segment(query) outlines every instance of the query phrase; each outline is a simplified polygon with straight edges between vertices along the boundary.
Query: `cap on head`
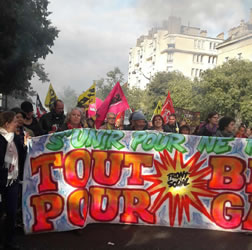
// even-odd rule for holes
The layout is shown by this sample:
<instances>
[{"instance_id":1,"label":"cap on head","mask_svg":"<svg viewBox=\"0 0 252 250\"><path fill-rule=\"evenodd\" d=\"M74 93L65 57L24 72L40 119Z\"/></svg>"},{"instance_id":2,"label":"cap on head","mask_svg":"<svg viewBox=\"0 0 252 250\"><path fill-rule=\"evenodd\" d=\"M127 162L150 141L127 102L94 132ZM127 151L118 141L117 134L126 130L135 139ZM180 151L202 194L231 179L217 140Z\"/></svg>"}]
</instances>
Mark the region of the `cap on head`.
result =
<instances>
[{"instance_id":1,"label":"cap on head","mask_svg":"<svg viewBox=\"0 0 252 250\"><path fill-rule=\"evenodd\" d=\"M146 119L143 113L139 111L137 112L135 112L132 117L133 122L134 121L139 120L146 120Z\"/></svg>"},{"instance_id":2,"label":"cap on head","mask_svg":"<svg viewBox=\"0 0 252 250\"><path fill-rule=\"evenodd\" d=\"M26 113L32 112L33 110L33 105L28 101L24 101L21 105L21 109Z\"/></svg>"}]
</instances>

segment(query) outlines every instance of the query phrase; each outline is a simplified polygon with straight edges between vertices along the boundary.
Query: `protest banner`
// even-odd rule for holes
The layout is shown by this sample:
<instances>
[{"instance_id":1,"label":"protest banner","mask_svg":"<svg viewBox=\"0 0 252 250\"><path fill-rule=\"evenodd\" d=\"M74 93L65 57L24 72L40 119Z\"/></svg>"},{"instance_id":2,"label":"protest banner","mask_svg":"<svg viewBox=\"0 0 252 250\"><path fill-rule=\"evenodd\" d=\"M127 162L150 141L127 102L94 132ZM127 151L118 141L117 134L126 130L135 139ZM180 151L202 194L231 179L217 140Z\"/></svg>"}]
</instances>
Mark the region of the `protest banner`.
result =
<instances>
[{"instance_id":1,"label":"protest banner","mask_svg":"<svg viewBox=\"0 0 252 250\"><path fill-rule=\"evenodd\" d=\"M141 225L159 225L173 227L198 228L244 232L252 230L252 139L204 137L149 131L130 131L83 129L74 129L39 137L35 137L29 140L28 149L29 150L24 171L23 196L23 220L26 233L61 231L83 228L89 223L105 222L110 223L121 223Z\"/></svg>"},{"instance_id":2,"label":"protest banner","mask_svg":"<svg viewBox=\"0 0 252 250\"><path fill-rule=\"evenodd\" d=\"M196 126L200 125L200 112L194 112L186 109L178 108L174 107L176 116L176 119L178 122L185 121L187 125L193 128L198 127Z\"/></svg>"}]
</instances>

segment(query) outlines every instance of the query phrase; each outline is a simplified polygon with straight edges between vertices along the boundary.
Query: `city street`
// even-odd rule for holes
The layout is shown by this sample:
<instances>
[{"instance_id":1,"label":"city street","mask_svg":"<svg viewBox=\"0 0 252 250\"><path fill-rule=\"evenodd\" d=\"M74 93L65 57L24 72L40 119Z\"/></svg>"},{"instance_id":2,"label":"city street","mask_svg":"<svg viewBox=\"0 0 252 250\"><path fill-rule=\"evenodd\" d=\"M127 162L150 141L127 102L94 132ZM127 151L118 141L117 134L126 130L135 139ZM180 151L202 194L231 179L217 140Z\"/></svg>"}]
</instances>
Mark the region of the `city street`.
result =
<instances>
[{"instance_id":1,"label":"city street","mask_svg":"<svg viewBox=\"0 0 252 250\"><path fill-rule=\"evenodd\" d=\"M79 233L74 231L54 233L48 233L29 235L23 235L20 231L17 238L17 239L21 249L32 249L36 250L43 249L88 249L86 250L95 249L153 249L190 250L188 249L197 250L221 250L231 249L234 250L252 250L252 235L248 235L241 233L224 232L220 231L174 228L151 226L115 225L117 224L90 224Z\"/></svg>"}]
</instances>

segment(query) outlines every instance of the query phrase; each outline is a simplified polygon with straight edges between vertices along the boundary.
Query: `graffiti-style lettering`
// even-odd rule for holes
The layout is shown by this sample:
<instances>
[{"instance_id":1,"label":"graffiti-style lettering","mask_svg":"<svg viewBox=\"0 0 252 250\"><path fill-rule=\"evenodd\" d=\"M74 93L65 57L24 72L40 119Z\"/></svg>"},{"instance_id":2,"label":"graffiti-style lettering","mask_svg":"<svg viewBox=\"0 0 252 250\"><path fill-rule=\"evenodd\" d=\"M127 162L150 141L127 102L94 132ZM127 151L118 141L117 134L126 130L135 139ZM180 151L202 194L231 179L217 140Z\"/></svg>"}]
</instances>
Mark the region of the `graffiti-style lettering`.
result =
<instances>
[{"instance_id":1,"label":"graffiti-style lettering","mask_svg":"<svg viewBox=\"0 0 252 250\"><path fill-rule=\"evenodd\" d=\"M229 152L232 148L228 143L234 140L234 138L223 138L209 137L203 136L200 141L199 145L197 146L197 150L202 153L205 149L207 153L215 152L213 153L220 154Z\"/></svg>"},{"instance_id":2,"label":"graffiti-style lettering","mask_svg":"<svg viewBox=\"0 0 252 250\"><path fill-rule=\"evenodd\" d=\"M185 137L181 134L169 134L168 137L169 135L169 140L167 145L166 148L171 154L174 148L175 149L180 152L182 153L186 153L188 151L182 146L181 146L185 141Z\"/></svg>"},{"instance_id":3,"label":"graffiti-style lettering","mask_svg":"<svg viewBox=\"0 0 252 250\"><path fill-rule=\"evenodd\" d=\"M74 225L76 226L83 227L85 224L86 219L88 210L88 191L85 189L80 189L76 190L69 195L67 201L67 208L69 221Z\"/></svg>"},{"instance_id":4,"label":"graffiti-style lettering","mask_svg":"<svg viewBox=\"0 0 252 250\"><path fill-rule=\"evenodd\" d=\"M189 177L186 177L191 173L184 171L175 173L170 173L166 176L168 176L168 182L167 180L168 187L173 187L188 186L189 184Z\"/></svg>"},{"instance_id":5,"label":"graffiti-style lettering","mask_svg":"<svg viewBox=\"0 0 252 250\"><path fill-rule=\"evenodd\" d=\"M64 159L64 173L65 181L70 185L74 187L79 188L85 187L88 181L90 175L91 161L91 157L89 151L85 149L75 149L77 150L73 150L66 154L65 158ZM80 177L80 173L78 172L82 172L82 177Z\"/></svg>"},{"instance_id":6,"label":"graffiti-style lettering","mask_svg":"<svg viewBox=\"0 0 252 250\"><path fill-rule=\"evenodd\" d=\"M92 156L94 160L93 169L93 178L98 184L110 186L110 185L114 185L120 180L122 168L123 166L124 154L120 152L116 152L96 151L92 151ZM107 168L107 164L108 162L109 166ZM106 170L109 169L109 171Z\"/></svg>"},{"instance_id":7,"label":"graffiti-style lettering","mask_svg":"<svg viewBox=\"0 0 252 250\"><path fill-rule=\"evenodd\" d=\"M52 220L55 219L60 216L64 209L64 200L62 196L58 194L43 194L41 195L36 195L31 197L30 199L30 203L33 208L34 214L34 222L33 227L32 227L34 232L51 231L55 228L54 227Z\"/></svg>"},{"instance_id":8,"label":"graffiti-style lettering","mask_svg":"<svg viewBox=\"0 0 252 250\"><path fill-rule=\"evenodd\" d=\"M134 190L128 189L130 190L123 190L124 206L124 210L123 214L121 214L120 218L120 222L129 223L138 223L138 218L140 218L144 221L148 223L154 224L155 222L155 215L149 211L148 210L148 209L150 205L150 197L147 191L143 190Z\"/></svg>"},{"instance_id":9,"label":"graffiti-style lettering","mask_svg":"<svg viewBox=\"0 0 252 250\"><path fill-rule=\"evenodd\" d=\"M121 194L121 190L119 189L113 189L98 187L91 187L89 191L90 191L91 199L90 210L90 215L93 219L103 221L112 221L118 215L119 205L119 198Z\"/></svg>"},{"instance_id":10,"label":"graffiti-style lettering","mask_svg":"<svg viewBox=\"0 0 252 250\"><path fill-rule=\"evenodd\" d=\"M147 136L147 133L144 131L138 131L133 133L133 138L134 138L131 144L131 147L135 152L139 144L143 143L143 142Z\"/></svg>"},{"instance_id":11,"label":"graffiti-style lettering","mask_svg":"<svg viewBox=\"0 0 252 250\"><path fill-rule=\"evenodd\" d=\"M144 181L144 180L142 177L142 167L147 167L151 168L153 165L153 155L151 154L142 154L130 153L126 153L125 156L125 161L124 163L125 167L130 167L132 168L131 175L128 179L128 185L143 185Z\"/></svg>"},{"instance_id":12,"label":"graffiti-style lettering","mask_svg":"<svg viewBox=\"0 0 252 250\"><path fill-rule=\"evenodd\" d=\"M71 141L70 141L72 146L75 148L80 148L84 146L86 141L88 137L89 131L89 129L73 129L72 134Z\"/></svg>"},{"instance_id":13,"label":"graffiti-style lettering","mask_svg":"<svg viewBox=\"0 0 252 250\"><path fill-rule=\"evenodd\" d=\"M123 131L116 130L118 131L113 131L107 142L107 146L106 149L110 149L112 148L112 144L117 150L120 150L124 148L124 146L120 141L124 136L124 135Z\"/></svg>"},{"instance_id":14,"label":"graffiti-style lettering","mask_svg":"<svg viewBox=\"0 0 252 250\"><path fill-rule=\"evenodd\" d=\"M154 148L158 151L160 151L166 148L169 152L172 152L174 148L175 149L182 153L183 153L187 152L186 148L181 145L185 142L185 137L181 134L164 134L158 135L153 133L149 133L145 131L138 131L134 133L133 134L133 138L134 138L131 145L131 147L135 152L137 149L138 145L142 145L143 150L148 151Z\"/></svg>"},{"instance_id":15,"label":"graffiti-style lettering","mask_svg":"<svg viewBox=\"0 0 252 250\"><path fill-rule=\"evenodd\" d=\"M64 145L64 141L63 138L66 137L70 137L72 133L72 131L70 130L67 131L59 132L51 135L49 139L49 141L46 145L46 148L49 150L54 151L58 151L62 149Z\"/></svg>"},{"instance_id":16,"label":"graffiti-style lettering","mask_svg":"<svg viewBox=\"0 0 252 250\"><path fill-rule=\"evenodd\" d=\"M223 190L240 190L244 187L245 181L244 170L245 172L246 165L245 161L236 157L220 156L211 156L209 162L210 168L211 166L213 170L212 172L212 176L208 184L209 188Z\"/></svg>"},{"instance_id":17,"label":"graffiti-style lettering","mask_svg":"<svg viewBox=\"0 0 252 250\"><path fill-rule=\"evenodd\" d=\"M247 144L245 148L245 153L250 156L252 156L252 139L247 139Z\"/></svg>"},{"instance_id":18,"label":"graffiti-style lettering","mask_svg":"<svg viewBox=\"0 0 252 250\"><path fill-rule=\"evenodd\" d=\"M247 184L246 189L246 193L252 193L252 159L249 159L248 163L248 167L250 170L250 182Z\"/></svg>"},{"instance_id":19,"label":"graffiti-style lettering","mask_svg":"<svg viewBox=\"0 0 252 250\"><path fill-rule=\"evenodd\" d=\"M245 217L245 221L243 223L242 228L246 230L252 230L252 196L250 195L249 194L248 200L250 204L250 208L246 218Z\"/></svg>"},{"instance_id":20,"label":"graffiti-style lettering","mask_svg":"<svg viewBox=\"0 0 252 250\"><path fill-rule=\"evenodd\" d=\"M34 175L40 173L40 181L38 187L39 192L52 191L57 191L58 189L57 182L53 181L51 169L62 168L62 153L51 153L49 154L44 154L36 158L31 158L30 163L31 161L31 171L32 175Z\"/></svg>"},{"instance_id":21,"label":"graffiti-style lettering","mask_svg":"<svg viewBox=\"0 0 252 250\"><path fill-rule=\"evenodd\" d=\"M241 225L244 209L243 210L244 203L242 198L240 195L233 193L223 193L214 198L213 203L212 201L211 213L214 220L216 224L222 228L227 229L232 229L236 228ZM231 204L231 207L226 205L227 203Z\"/></svg>"}]
</instances>

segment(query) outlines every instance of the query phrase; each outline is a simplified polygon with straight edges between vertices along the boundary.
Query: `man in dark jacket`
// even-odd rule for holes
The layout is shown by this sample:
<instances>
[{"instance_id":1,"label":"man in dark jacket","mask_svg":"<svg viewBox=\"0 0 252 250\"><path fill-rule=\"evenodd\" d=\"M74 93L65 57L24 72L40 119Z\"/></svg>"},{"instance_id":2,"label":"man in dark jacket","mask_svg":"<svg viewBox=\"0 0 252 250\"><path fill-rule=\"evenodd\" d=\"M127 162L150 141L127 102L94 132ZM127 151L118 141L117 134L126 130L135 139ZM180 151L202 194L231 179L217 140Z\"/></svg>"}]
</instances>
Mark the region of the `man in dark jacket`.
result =
<instances>
[{"instance_id":1,"label":"man in dark jacket","mask_svg":"<svg viewBox=\"0 0 252 250\"><path fill-rule=\"evenodd\" d=\"M168 122L164 127L166 132L177 133L179 133L179 125L177 121L176 120L176 116L175 114L171 114L171 116L170 114L168 118Z\"/></svg>"},{"instance_id":2,"label":"man in dark jacket","mask_svg":"<svg viewBox=\"0 0 252 250\"><path fill-rule=\"evenodd\" d=\"M53 104L52 110L49 113L45 114L41 117L39 122L43 130L47 131L45 132L48 133L55 132L56 130L62 126L65 120L64 109L64 102L58 99Z\"/></svg>"}]
</instances>

